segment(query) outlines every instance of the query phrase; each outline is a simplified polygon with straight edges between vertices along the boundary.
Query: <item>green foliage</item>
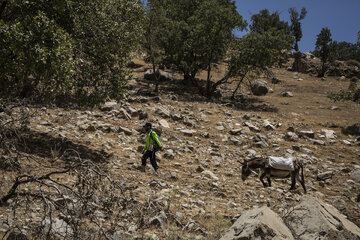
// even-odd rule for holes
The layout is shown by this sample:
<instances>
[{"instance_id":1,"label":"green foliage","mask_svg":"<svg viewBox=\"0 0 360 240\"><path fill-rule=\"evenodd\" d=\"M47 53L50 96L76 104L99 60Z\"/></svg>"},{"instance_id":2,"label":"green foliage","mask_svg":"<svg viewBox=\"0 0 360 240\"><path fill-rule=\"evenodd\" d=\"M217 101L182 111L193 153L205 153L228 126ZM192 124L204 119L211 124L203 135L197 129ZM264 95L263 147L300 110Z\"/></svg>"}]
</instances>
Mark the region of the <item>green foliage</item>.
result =
<instances>
[{"instance_id":1,"label":"green foliage","mask_svg":"<svg viewBox=\"0 0 360 240\"><path fill-rule=\"evenodd\" d=\"M358 66L356 67L360 68L360 62L356 60L350 59L352 60L347 60L345 63L350 66Z\"/></svg>"},{"instance_id":2,"label":"green foliage","mask_svg":"<svg viewBox=\"0 0 360 240\"><path fill-rule=\"evenodd\" d=\"M119 98L121 91L129 76L128 72L124 70L131 53L135 48L141 29L139 24L143 13L142 3L136 0L105 0L85 1L61 0L57 1L37 0L24 1L20 0L7 1L0 13L0 50L1 56L0 63L0 97L6 98L27 97L32 97L38 100L52 102L58 95L75 94L86 103L97 103L106 97Z\"/></svg>"},{"instance_id":3,"label":"green foliage","mask_svg":"<svg viewBox=\"0 0 360 240\"><path fill-rule=\"evenodd\" d=\"M168 66L176 66L184 75L184 79L194 78L197 72L205 66L224 58L227 49L232 37L232 29L245 27L245 23L242 18L238 13L234 2L229 0L178 0L180 1L162 0L162 7L165 12L163 22L153 27L160 29L154 31L158 32L156 41L161 48L164 55L164 63ZM150 0L150 5L156 1ZM151 14L151 8L149 13Z\"/></svg>"},{"instance_id":4,"label":"green foliage","mask_svg":"<svg viewBox=\"0 0 360 240\"><path fill-rule=\"evenodd\" d=\"M74 71L75 66L74 53L74 43L69 34L55 24L54 20L49 19L43 12L39 11L35 16L25 16L21 21L17 20L7 23L0 21L0 85L0 97L9 98L16 96L25 97L39 97L43 100L51 100L56 95L64 93L70 89L72 85L71 77Z\"/></svg>"},{"instance_id":5,"label":"green foliage","mask_svg":"<svg viewBox=\"0 0 360 240\"><path fill-rule=\"evenodd\" d=\"M290 34L290 27L288 23L289 22L282 21L280 20L279 13L277 11L271 14L270 13L268 9L263 9L257 14L252 15L251 20L250 30L253 32L262 33L271 30L281 30L285 32L286 34Z\"/></svg>"},{"instance_id":6,"label":"green foliage","mask_svg":"<svg viewBox=\"0 0 360 240\"><path fill-rule=\"evenodd\" d=\"M360 103L360 86L358 86L358 81L359 81L357 77L353 77L350 81L350 86L349 84L348 90L340 90L339 92L335 93L333 92L328 95L328 99L329 98L334 101L351 101L355 102Z\"/></svg>"},{"instance_id":7,"label":"green foliage","mask_svg":"<svg viewBox=\"0 0 360 240\"><path fill-rule=\"evenodd\" d=\"M291 24L290 27L291 36L292 35L294 39L294 43L293 47L295 51L299 51L298 44L298 43L301 39L303 35L302 30L301 23L300 21L304 19L306 16L307 12L306 8L302 8L300 13L294 8L290 8L289 11Z\"/></svg>"},{"instance_id":8,"label":"green foliage","mask_svg":"<svg viewBox=\"0 0 360 240\"><path fill-rule=\"evenodd\" d=\"M352 60L360 61L360 44L354 44L347 42L338 42L334 41L331 46L332 50L332 58L343 61Z\"/></svg>"},{"instance_id":9,"label":"green foliage","mask_svg":"<svg viewBox=\"0 0 360 240\"><path fill-rule=\"evenodd\" d=\"M322 67L319 77L323 77L325 74L326 70L325 65L326 63L329 59L331 55L331 49L332 51L331 45L332 41L331 37L331 33L329 29L327 28L323 28L319 34L317 36L315 51L317 51L320 58L322 62Z\"/></svg>"}]
</instances>

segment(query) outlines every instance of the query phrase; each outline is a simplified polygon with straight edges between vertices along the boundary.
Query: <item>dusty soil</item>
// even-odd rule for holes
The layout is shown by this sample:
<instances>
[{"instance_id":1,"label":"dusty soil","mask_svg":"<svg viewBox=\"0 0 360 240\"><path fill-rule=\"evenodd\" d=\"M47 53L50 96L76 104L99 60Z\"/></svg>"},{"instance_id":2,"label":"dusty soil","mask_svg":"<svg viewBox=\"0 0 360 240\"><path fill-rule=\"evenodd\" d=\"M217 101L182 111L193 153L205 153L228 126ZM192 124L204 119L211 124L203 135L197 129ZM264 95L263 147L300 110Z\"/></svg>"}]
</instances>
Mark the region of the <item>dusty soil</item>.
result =
<instances>
[{"instance_id":1,"label":"dusty soil","mask_svg":"<svg viewBox=\"0 0 360 240\"><path fill-rule=\"evenodd\" d=\"M177 80L160 84L160 101L149 100L144 103L133 101L129 102L132 108L145 110L149 115L148 120L140 120L135 117L129 120L114 117L97 109L73 109L30 107L36 114L30 121L30 130L39 133L38 140L28 140L33 153L28 153L40 163L34 167L23 155L21 163L22 170L18 173L2 171L1 178L0 197L7 191L18 174L47 172L42 163L50 161L54 142L61 132L74 143L85 148L94 157L102 150L110 154L109 160L103 164L113 179L120 181L126 179L129 191L137 202L145 202L149 199L166 199L170 204L170 211L177 216L182 225L169 221L163 228L147 225L133 234L134 238L139 235L140 230L147 234L154 233L161 239L218 239L231 224L231 220L245 210L258 206L267 205L282 215L286 207L296 205L304 192L299 185L296 191L289 191L290 184L289 180L273 180L273 186L265 189L255 175L251 175L244 183L241 179L241 162L250 157L252 150L256 151L255 155L267 156L271 155L280 156L292 155L305 161L305 178L308 194L324 199L328 203L333 204L354 223L360 226L360 203L356 201L360 189L359 184L350 179L350 173L360 168L360 152L359 143L354 136L343 135L341 128L360 122L360 105L352 102L333 102L327 98L328 93L349 87L349 81L340 81L334 77L327 77L325 81L306 74L295 74L284 69L271 69L282 82L276 85L267 80L274 92L262 97L247 96L248 89L244 87L239 91L245 95L248 102L245 107L239 99L234 102L227 99L210 101L197 95L196 90L190 91L180 81L181 76L176 74ZM149 163L145 173L138 171L137 166L141 164L141 154L136 150L141 144L142 134L126 136L117 132L89 132L76 128L76 122L90 110L92 114L90 119L103 122L115 127L121 126L133 130L139 130L145 121L156 123L163 118L154 111L160 106L164 107L171 112L180 112L182 116L193 119L195 124L186 125L183 121L165 118L171 128L163 128L161 137L165 150L159 156L160 175L156 177ZM131 81L128 99L135 99L145 95L140 92L154 87L153 83L143 79L144 68L148 66L138 59L134 62L144 65L134 71L135 81ZM312 130L315 134L315 139L324 141L325 145L316 145L310 138L300 138L295 142L284 140L285 134L290 131L298 132L303 130ZM322 129L333 130L337 137L330 140L324 139ZM332 177L323 181L317 181L317 175L328 171L332 172ZM214 179L198 171L199 165L204 170L210 170L218 179ZM254 140L256 136L264 138L267 146L258 146ZM188 137L179 131L183 129L191 129L197 132ZM10 210L6 206L0 208L0 216L6 217ZM268 130L262 125L266 119L274 126L274 130ZM242 129L241 135L233 136L228 132L233 129ZM249 122L258 127L258 132L252 130L244 125ZM294 97L284 97L280 94L285 91L293 92ZM213 75L215 79L221 77L223 66ZM172 149L175 158L167 158L165 152ZM233 89L232 85L223 87L224 91ZM49 138L45 138L40 133L46 133ZM193 222L198 228L189 226ZM203 79L205 73L198 76ZM208 132L209 138L203 136ZM340 201L343 205L335 205Z\"/></svg>"}]
</instances>

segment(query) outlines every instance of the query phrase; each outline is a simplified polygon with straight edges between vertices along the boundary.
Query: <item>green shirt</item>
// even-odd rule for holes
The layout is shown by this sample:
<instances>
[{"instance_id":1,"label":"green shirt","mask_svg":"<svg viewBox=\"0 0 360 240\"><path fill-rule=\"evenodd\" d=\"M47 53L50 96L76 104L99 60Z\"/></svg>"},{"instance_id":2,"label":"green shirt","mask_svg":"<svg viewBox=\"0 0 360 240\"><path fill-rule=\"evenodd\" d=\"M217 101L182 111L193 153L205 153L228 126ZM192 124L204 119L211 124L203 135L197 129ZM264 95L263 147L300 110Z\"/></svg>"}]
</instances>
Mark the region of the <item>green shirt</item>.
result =
<instances>
[{"instance_id":1,"label":"green shirt","mask_svg":"<svg viewBox=\"0 0 360 240\"><path fill-rule=\"evenodd\" d=\"M146 139L146 143L143 150L145 151L149 149L150 145L155 145L154 142L155 141L157 145L157 146L161 148L162 146L162 145L156 133L150 129L147 134Z\"/></svg>"}]
</instances>

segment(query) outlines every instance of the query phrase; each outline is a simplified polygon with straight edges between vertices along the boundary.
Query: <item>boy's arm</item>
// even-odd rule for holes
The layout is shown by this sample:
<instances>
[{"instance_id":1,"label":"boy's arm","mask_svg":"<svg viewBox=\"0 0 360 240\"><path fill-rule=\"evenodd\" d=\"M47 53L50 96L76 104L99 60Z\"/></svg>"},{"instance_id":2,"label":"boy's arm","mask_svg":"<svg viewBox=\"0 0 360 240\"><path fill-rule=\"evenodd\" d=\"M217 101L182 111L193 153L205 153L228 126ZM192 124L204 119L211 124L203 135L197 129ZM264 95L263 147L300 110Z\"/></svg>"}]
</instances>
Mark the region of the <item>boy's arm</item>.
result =
<instances>
[{"instance_id":1,"label":"boy's arm","mask_svg":"<svg viewBox=\"0 0 360 240\"><path fill-rule=\"evenodd\" d=\"M144 147L143 152L147 150L149 147L150 143L150 139L148 135L146 137L146 142Z\"/></svg>"},{"instance_id":2,"label":"boy's arm","mask_svg":"<svg viewBox=\"0 0 360 240\"><path fill-rule=\"evenodd\" d=\"M156 133L154 132L152 132L153 134L152 133L153 139L161 149L162 145L162 144L159 139Z\"/></svg>"}]
</instances>

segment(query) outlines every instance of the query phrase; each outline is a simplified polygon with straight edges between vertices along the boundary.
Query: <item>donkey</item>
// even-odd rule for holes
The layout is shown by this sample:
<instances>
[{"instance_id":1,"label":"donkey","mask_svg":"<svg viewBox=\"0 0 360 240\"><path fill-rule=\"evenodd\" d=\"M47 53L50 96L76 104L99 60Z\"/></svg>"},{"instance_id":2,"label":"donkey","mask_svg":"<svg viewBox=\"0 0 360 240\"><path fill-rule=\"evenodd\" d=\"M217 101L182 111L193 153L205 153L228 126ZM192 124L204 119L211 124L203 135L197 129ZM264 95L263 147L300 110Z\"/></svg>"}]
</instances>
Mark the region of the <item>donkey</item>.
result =
<instances>
[{"instance_id":1,"label":"donkey","mask_svg":"<svg viewBox=\"0 0 360 240\"><path fill-rule=\"evenodd\" d=\"M268 159L262 158L254 158L249 160L242 163L242 179L244 182L254 169L260 169L260 180L265 188L267 186L263 179L266 175L268 183L268 186L271 187L271 182L270 177L279 178L286 178L291 177L291 186L290 190L294 190L296 183L296 179L300 182L306 195L306 190L303 171L303 164L297 160L293 160L294 166L294 170L288 171L290 170L282 170L276 169L268 165ZM299 174L301 168L301 180Z\"/></svg>"}]
</instances>

